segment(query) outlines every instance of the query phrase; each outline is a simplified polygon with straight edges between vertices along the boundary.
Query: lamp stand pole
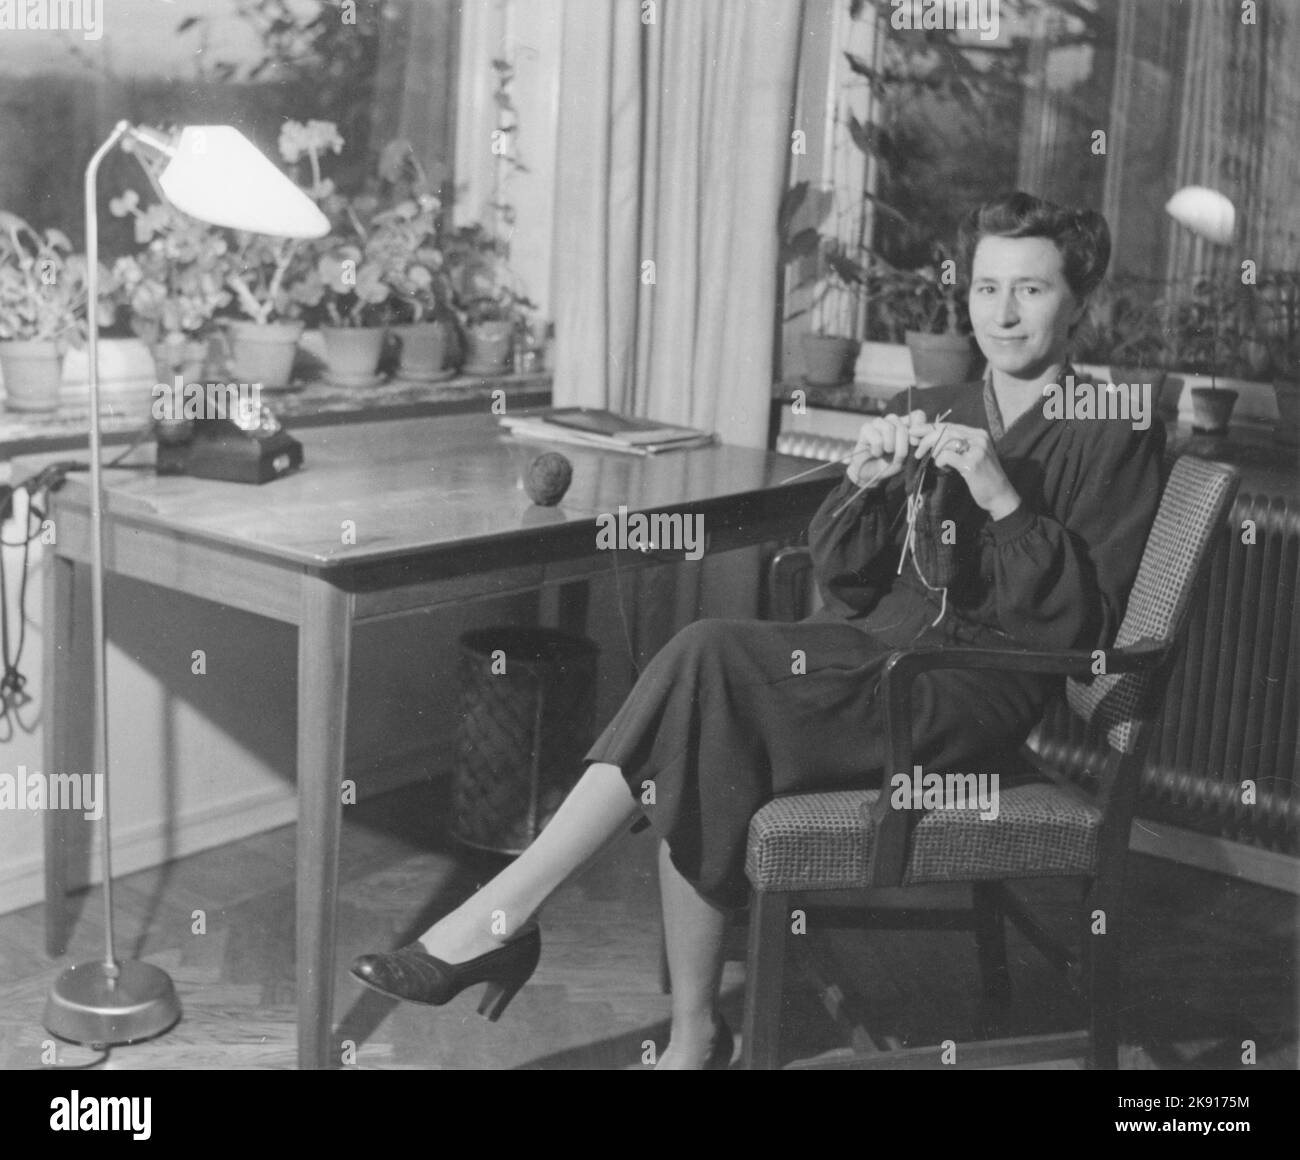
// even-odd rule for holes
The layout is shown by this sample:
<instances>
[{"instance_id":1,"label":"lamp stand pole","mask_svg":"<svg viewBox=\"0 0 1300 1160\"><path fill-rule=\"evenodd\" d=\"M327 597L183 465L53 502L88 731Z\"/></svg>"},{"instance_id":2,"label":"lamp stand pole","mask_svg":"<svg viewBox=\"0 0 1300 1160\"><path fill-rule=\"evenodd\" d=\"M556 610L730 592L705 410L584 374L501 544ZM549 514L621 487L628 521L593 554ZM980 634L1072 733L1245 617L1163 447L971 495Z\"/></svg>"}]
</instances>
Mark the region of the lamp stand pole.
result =
<instances>
[{"instance_id":1,"label":"lamp stand pole","mask_svg":"<svg viewBox=\"0 0 1300 1160\"><path fill-rule=\"evenodd\" d=\"M101 800L103 804L101 858L105 940L104 960L80 963L66 969L53 984L42 1021L46 1029L63 1040L94 1045L125 1044L152 1037L170 1028L180 1017L180 1005L169 975L155 966L135 960L119 961L115 954L112 894L111 832L106 653L102 464L98 356L98 252L97 173L102 159L133 130L127 121L120 121L92 157L85 172L84 190L88 304L87 308L90 405L92 634L94 705L94 771L102 776Z\"/></svg>"}]
</instances>

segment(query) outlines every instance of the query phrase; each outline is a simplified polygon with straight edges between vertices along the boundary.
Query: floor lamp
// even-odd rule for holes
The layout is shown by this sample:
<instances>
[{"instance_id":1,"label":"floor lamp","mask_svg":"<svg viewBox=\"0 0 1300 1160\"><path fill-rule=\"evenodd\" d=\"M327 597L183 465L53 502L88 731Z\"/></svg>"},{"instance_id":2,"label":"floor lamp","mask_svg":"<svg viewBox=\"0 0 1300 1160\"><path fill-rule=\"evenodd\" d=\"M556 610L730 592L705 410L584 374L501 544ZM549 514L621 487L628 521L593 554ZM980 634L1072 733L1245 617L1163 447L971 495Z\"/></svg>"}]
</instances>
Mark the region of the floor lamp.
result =
<instances>
[{"instance_id":1,"label":"floor lamp","mask_svg":"<svg viewBox=\"0 0 1300 1160\"><path fill-rule=\"evenodd\" d=\"M105 941L104 960L77 964L62 972L50 992L42 1022L49 1032L68 1041L97 1045L130 1043L159 1034L180 1019L180 1004L169 976L163 970L138 960L119 961L114 952L104 596L105 583L98 345L98 227L96 179L101 160L120 143L124 150L152 155L163 167L157 184L176 209L211 224L275 236L305 238L325 236L330 224L315 203L232 126L188 126L173 140L121 120L91 158L84 179L88 309L88 347L90 399L92 634L94 703L94 770L103 774L102 863Z\"/></svg>"},{"instance_id":2,"label":"floor lamp","mask_svg":"<svg viewBox=\"0 0 1300 1160\"><path fill-rule=\"evenodd\" d=\"M1165 210L1169 216L1194 235L1214 245L1227 246L1234 241L1236 226L1236 211L1231 200L1218 191L1200 186L1186 186L1177 191L1166 203ZM1211 389L1216 385L1219 324L1219 304L1217 291L1211 282Z\"/></svg>"}]
</instances>

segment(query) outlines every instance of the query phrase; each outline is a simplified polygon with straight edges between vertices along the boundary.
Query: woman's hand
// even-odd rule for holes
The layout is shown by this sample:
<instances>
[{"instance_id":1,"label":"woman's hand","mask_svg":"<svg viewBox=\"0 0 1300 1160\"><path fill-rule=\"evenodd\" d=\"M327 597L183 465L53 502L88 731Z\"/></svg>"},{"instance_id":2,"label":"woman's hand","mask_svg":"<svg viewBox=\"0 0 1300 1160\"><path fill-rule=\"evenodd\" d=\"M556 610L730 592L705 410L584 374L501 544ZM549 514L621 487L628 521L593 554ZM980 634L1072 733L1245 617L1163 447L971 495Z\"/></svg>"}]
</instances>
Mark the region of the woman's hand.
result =
<instances>
[{"instance_id":1,"label":"woman's hand","mask_svg":"<svg viewBox=\"0 0 1300 1160\"><path fill-rule=\"evenodd\" d=\"M944 422L936 424L923 424L915 453L919 459L934 448L933 462L937 468L950 467L961 473L975 502L995 520L1003 518L1016 510L1021 500L1002 468L994 450L991 436L983 429Z\"/></svg>"},{"instance_id":2,"label":"woman's hand","mask_svg":"<svg viewBox=\"0 0 1300 1160\"><path fill-rule=\"evenodd\" d=\"M905 416L891 414L866 420L860 429L854 451L848 465L847 474L852 483L860 487L866 482L873 486L902 472L906 457L927 426L924 411L916 410Z\"/></svg>"}]
</instances>

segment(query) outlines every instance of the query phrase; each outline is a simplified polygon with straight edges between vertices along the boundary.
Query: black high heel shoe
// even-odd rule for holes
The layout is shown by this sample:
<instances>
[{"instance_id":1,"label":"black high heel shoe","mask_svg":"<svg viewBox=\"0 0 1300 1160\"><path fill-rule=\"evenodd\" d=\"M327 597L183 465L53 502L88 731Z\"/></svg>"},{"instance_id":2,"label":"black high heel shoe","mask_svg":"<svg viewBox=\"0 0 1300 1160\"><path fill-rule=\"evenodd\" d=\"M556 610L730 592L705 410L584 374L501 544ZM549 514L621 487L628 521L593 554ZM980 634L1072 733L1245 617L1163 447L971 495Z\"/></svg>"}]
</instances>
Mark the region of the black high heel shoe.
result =
<instances>
[{"instance_id":1,"label":"black high heel shoe","mask_svg":"<svg viewBox=\"0 0 1300 1160\"><path fill-rule=\"evenodd\" d=\"M734 1047L734 1037L728 1025L722 1018L718 1015L715 1035L708 1059L705 1064L705 1070L728 1070L731 1064Z\"/></svg>"},{"instance_id":2,"label":"black high heel shoe","mask_svg":"<svg viewBox=\"0 0 1300 1160\"><path fill-rule=\"evenodd\" d=\"M428 954L418 941L391 952L362 955L354 961L350 972L364 984L388 996L411 1002L436 1006L444 1005L466 988L480 982L488 983L477 1012L495 1022L533 973L540 958L540 930L532 923L523 932L502 946L463 963L451 964Z\"/></svg>"}]
</instances>

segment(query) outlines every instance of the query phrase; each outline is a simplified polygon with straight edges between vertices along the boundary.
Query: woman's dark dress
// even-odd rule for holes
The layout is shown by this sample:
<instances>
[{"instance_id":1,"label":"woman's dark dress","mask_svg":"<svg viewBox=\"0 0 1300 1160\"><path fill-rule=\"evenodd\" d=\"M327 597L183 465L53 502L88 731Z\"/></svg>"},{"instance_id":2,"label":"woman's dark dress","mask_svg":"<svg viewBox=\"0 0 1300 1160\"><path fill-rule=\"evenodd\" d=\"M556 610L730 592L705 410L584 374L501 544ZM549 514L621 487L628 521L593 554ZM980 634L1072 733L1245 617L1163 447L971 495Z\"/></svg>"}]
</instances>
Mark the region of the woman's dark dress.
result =
<instances>
[{"instance_id":1,"label":"woman's dark dress","mask_svg":"<svg viewBox=\"0 0 1300 1160\"><path fill-rule=\"evenodd\" d=\"M1143 432L1120 420L1047 419L1036 405L1007 429L995 446L1000 464L1023 501L1015 512L994 522L958 487L966 502L955 532L968 564L949 590L946 616L937 628L941 594L927 591L910 565L896 575L904 527L902 474L851 503L837 518L831 514L857 489L845 477L829 494L810 525L809 540L825 609L800 623L702 619L679 632L649 663L625 702L586 757L619 766L653 830L668 842L674 864L705 898L726 908L745 904L748 889L742 868L751 816L776 794L878 786L884 760L883 708L876 695L883 662L892 649L920 643L1016 644L1040 648L1102 647L1113 641L1158 502L1164 431L1159 422ZM914 696L915 762L941 770L972 771L1015 750L1036 723L1060 680L1031 674L941 671L921 675ZM981 384L912 392L912 405L933 418L951 407L950 422L989 430Z\"/></svg>"}]
</instances>

